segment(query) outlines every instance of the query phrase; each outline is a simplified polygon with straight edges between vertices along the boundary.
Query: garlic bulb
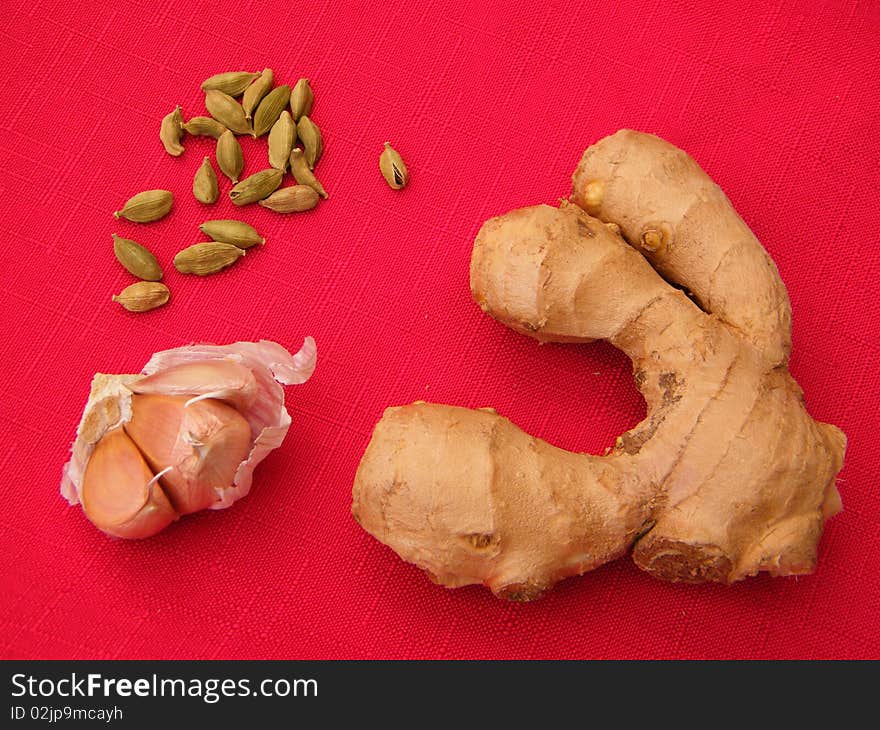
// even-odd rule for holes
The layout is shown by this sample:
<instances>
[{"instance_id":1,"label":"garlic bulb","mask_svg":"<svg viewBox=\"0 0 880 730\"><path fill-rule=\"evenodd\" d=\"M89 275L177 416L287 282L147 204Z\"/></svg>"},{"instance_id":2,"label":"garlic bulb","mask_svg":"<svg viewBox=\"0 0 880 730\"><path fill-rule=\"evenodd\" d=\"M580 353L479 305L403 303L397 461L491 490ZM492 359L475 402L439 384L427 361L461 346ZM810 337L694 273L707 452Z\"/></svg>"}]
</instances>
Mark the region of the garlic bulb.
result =
<instances>
[{"instance_id":1,"label":"garlic bulb","mask_svg":"<svg viewBox=\"0 0 880 730\"><path fill-rule=\"evenodd\" d=\"M284 385L305 383L314 371L317 355L314 340L308 336L295 356L273 341L239 342L227 346L195 345L155 353L139 376L96 374L61 483L61 492L71 505L80 504L89 520L107 534L124 538L144 538L155 534L182 515L206 509L223 509L249 493L254 467L283 441L292 420L284 406Z\"/></svg>"}]
</instances>

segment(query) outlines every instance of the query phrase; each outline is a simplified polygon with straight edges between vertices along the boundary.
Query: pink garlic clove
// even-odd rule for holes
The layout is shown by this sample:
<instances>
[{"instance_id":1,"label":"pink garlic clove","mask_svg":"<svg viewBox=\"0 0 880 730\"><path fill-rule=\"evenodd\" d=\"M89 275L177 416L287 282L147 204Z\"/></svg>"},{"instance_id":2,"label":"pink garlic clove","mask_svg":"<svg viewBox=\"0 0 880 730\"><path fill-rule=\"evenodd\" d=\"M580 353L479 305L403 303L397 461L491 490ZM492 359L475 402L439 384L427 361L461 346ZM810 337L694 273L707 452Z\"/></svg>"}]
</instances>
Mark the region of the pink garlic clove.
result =
<instances>
[{"instance_id":1,"label":"pink garlic clove","mask_svg":"<svg viewBox=\"0 0 880 730\"><path fill-rule=\"evenodd\" d=\"M314 340L308 336L294 355L277 343L269 341L190 345L154 353L140 375L96 374L62 475L61 494L71 505L82 504L86 514L102 531L121 537L144 537L153 534L180 515L206 508L222 510L247 495L251 487L254 469L270 452L281 445L291 424L283 386L307 382L315 368L317 353ZM127 456L105 459L104 452L111 447ZM103 463L107 460L115 464L115 471Z\"/></svg>"},{"instance_id":2,"label":"pink garlic clove","mask_svg":"<svg viewBox=\"0 0 880 730\"><path fill-rule=\"evenodd\" d=\"M187 514L211 507L217 501L217 491L230 486L240 464L247 459L251 441L251 430L246 420L230 405L211 399L190 402L186 396L134 395L131 400L132 418L125 426L125 431L143 454L147 462L160 477L169 499L180 514Z\"/></svg>"},{"instance_id":3,"label":"pink garlic clove","mask_svg":"<svg viewBox=\"0 0 880 730\"><path fill-rule=\"evenodd\" d=\"M120 427L106 433L95 446L85 470L82 486L82 502L83 510L90 521L107 534L125 538L145 538L155 534L178 518L176 513L137 447Z\"/></svg>"},{"instance_id":4,"label":"pink garlic clove","mask_svg":"<svg viewBox=\"0 0 880 730\"><path fill-rule=\"evenodd\" d=\"M142 394L185 395L200 399L213 398L230 402L240 408L246 408L251 404L256 396L258 388L253 372L247 367L231 360L223 359L182 362L147 376L128 386L133 393Z\"/></svg>"}]
</instances>

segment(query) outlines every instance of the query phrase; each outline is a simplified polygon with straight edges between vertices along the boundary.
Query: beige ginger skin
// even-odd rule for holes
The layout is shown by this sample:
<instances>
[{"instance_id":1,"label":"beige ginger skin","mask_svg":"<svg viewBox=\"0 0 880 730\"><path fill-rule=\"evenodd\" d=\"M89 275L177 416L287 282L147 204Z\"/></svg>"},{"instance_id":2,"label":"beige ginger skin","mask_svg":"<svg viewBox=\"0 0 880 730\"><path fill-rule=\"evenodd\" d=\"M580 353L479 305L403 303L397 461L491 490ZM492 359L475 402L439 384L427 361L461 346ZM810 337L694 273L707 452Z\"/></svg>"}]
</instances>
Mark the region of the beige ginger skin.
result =
<instances>
[{"instance_id":1,"label":"beige ginger skin","mask_svg":"<svg viewBox=\"0 0 880 730\"><path fill-rule=\"evenodd\" d=\"M542 342L608 341L631 357L637 385L647 404L647 418L619 438L607 457L566 452L527 434L490 409L476 410L422 403L387 409L375 430L354 482L352 512L363 528L446 587L483 584L501 598L531 600L565 577L581 574L631 551L636 565L659 578L673 581L730 583L762 571L778 576L812 573L824 521L842 508L834 480L842 465L846 436L836 427L814 421L805 410L801 389L787 371L791 318L788 297L773 262L719 189L687 154L657 137L624 129L587 149L574 175L572 203L519 209L485 222L475 242L471 264L471 292L482 309L502 323Z\"/></svg>"}]
</instances>

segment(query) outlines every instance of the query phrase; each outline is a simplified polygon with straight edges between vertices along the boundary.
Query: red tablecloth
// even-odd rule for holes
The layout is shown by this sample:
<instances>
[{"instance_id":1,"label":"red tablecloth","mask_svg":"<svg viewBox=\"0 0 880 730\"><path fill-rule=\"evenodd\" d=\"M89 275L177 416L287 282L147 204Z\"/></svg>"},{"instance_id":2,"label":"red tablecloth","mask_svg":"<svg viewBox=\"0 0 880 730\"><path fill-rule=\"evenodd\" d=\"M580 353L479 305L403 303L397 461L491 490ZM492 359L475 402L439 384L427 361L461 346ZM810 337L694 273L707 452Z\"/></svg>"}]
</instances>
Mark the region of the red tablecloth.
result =
<instances>
[{"instance_id":1,"label":"red tablecloth","mask_svg":"<svg viewBox=\"0 0 880 730\"><path fill-rule=\"evenodd\" d=\"M84 2L6 2L0 50L5 81L0 108L2 271L2 417L0 421L0 656L8 658L419 658L880 657L880 519L877 504L880 326L878 4L830 2L433 2L339 2L315 3L307 13L295 3L120 2L94 13ZM526 430L566 448L600 452L644 413L626 359L607 345L540 347L483 316L468 294L467 271L472 240L485 218L525 204L554 201L569 193L571 174L585 146L625 125L659 134L690 152L724 189L776 261L794 304L794 372L813 416L840 425L851 441L839 485L846 509L825 530L817 575L795 579L755 578L731 587L666 585L637 570L628 559L565 582L540 602L522 605L495 600L485 589L442 590L362 531L349 516L350 487L360 456L384 407L420 399L470 406L492 405ZM101 534L57 494L60 475L94 372L137 372L154 351L197 341L272 338L294 350L309 333L319 344L319 367L309 384L287 389L294 425L284 445L259 468L252 495L230 509L186 518L149 542L114 541ZM175 250L199 240L198 223L237 212L226 197L208 210L190 196L192 174L214 145L191 137L181 159L165 155L157 136L160 118L180 103L186 117L204 113L200 81L218 71L268 67L285 83L308 75L317 96L313 116L324 132L326 151L318 170L331 198L309 214L283 217L253 206L243 213L269 240L226 274L204 280L181 276L169 264ZM171 305L148 315L125 314L109 297L133 280L112 259L112 232L140 240L160 255L173 295ZM159 186L178 196L172 216L148 227L114 220L111 214L131 193ZM388 139L407 159L413 180L405 192L392 192L378 174L376 159ZM262 169L265 140L244 142L247 171Z\"/></svg>"}]
</instances>

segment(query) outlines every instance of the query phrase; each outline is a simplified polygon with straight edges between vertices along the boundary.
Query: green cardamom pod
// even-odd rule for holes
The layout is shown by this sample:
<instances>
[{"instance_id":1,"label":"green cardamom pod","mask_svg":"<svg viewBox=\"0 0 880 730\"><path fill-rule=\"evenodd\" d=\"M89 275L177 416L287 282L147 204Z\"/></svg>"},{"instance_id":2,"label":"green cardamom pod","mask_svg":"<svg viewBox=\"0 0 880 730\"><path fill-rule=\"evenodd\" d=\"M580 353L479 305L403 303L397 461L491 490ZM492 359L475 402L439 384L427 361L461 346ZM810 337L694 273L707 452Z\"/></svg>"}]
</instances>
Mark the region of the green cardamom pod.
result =
<instances>
[{"instance_id":1,"label":"green cardamom pod","mask_svg":"<svg viewBox=\"0 0 880 730\"><path fill-rule=\"evenodd\" d=\"M219 196L219 188L218 181L209 157L205 156L201 165L194 176L192 188L195 198L201 203L210 205L215 203Z\"/></svg>"},{"instance_id":2,"label":"green cardamom pod","mask_svg":"<svg viewBox=\"0 0 880 730\"><path fill-rule=\"evenodd\" d=\"M256 245L263 245L266 241L254 228L245 222L232 219L207 220L199 226L200 230L214 241L231 244L239 248L246 249Z\"/></svg>"},{"instance_id":3,"label":"green cardamom pod","mask_svg":"<svg viewBox=\"0 0 880 730\"><path fill-rule=\"evenodd\" d=\"M261 101L272 88L274 84L274 75L272 69L266 68L252 84L245 90L242 101L242 105L246 115L246 120L251 120L254 112Z\"/></svg>"},{"instance_id":4,"label":"green cardamom pod","mask_svg":"<svg viewBox=\"0 0 880 730\"><path fill-rule=\"evenodd\" d=\"M231 131L227 130L220 137L217 142L216 149L216 159L221 171L231 180L233 184L237 184L243 169L244 163L242 149L239 142Z\"/></svg>"},{"instance_id":5,"label":"green cardamom pod","mask_svg":"<svg viewBox=\"0 0 880 730\"><path fill-rule=\"evenodd\" d=\"M202 136L218 138L227 130L221 123L211 117L203 116L196 116L184 123L183 128L187 133L197 136Z\"/></svg>"},{"instance_id":6,"label":"green cardamom pod","mask_svg":"<svg viewBox=\"0 0 880 730\"><path fill-rule=\"evenodd\" d=\"M216 273L236 262L240 258L245 255L245 250L228 243L214 242L197 243L177 253L173 260L175 268L181 273L203 276Z\"/></svg>"},{"instance_id":7,"label":"green cardamom pod","mask_svg":"<svg viewBox=\"0 0 880 730\"><path fill-rule=\"evenodd\" d=\"M212 117L228 129L237 134L251 134L251 128L241 105L232 97L220 91L210 90L205 93L205 106Z\"/></svg>"},{"instance_id":8,"label":"green cardamom pod","mask_svg":"<svg viewBox=\"0 0 880 730\"><path fill-rule=\"evenodd\" d=\"M201 85L201 89L204 91L216 90L224 93L232 97L236 97L242 94L260 74L256 73L244 72L239 71L237 72L227 72L214 75L204 81Z\"/></svg>"},{"instance_id":9,"label":"green cardamom pod","mask_svg":"<svg viewBox=\"0 0 880 730\"><path fill-rule=\"evenodd\" d=\"M150 281L140 281L125 288L117 295L112 295L112 301L117 302L127 310L133 312L142 312L152 310L165 304L169 300L170 294L169 289L164 284Z\"/></svg>"},{"instance_id":10,"label":"green cardamom pod","mask_svg":"<svg viewBox=\"0 0 880 730\"><path fill-rule=\"evenodd\" d=\"M145 281L158 281L162 279L163 273L156 258L147 248L132 240L123 238L113 233L114 253L118 261L129 273Z\"/></svg>"},{"instance_id":11,"label":"green cardamom pod","mask_svg":"<svg viewBox=\"0 0 880 730\"><path fill-rule=\"evenodd\" d=\"M280 186L283 176L282 171L273 168L269 168L255 173L242 180L229 191L229 196L233 203L239 206L256 202L268 196Z\"/></svg>"},{"instance_id":12,"label":"green cardamom pod","mask_svg":"<svg viewBox=\"0 0 880 730\"><path fill-rule=\"evenodd\" d=\"M290 166L292 175L298 184L306 185L312 188L324 199L328 198L328 194L321 183L309 168L302 149L296 147L291 150L290 159Z\"/></svg>"},{"instance_id":13,"label":"green cardamom pod","mask_svg":"<svg viewBox=\"0 0 880 730\"><path fill-rule=\"evenodd\" d=\"M179 156L183 153L184 148L180 143L184 132L183 121L181 111L179 105L175 109L163 118L160 127L160 138L167 153L173 156Z\"/></svg>"},{"instance_id":14,"label":"green cardamom pod","mask_svg":"<svg viewBox=\"0 0 880 730\"><path fill-rule=\"evenodd\" d=\"M162 218L171 210L173 203L173 194L167 190L149 190L137 194L129 199L119 211L114 212L114 217L118 218L122 217L130 221L143 223L156 221Z\"/></svg>"},{"instance_id":15,"label":"green cardamom pod","mask_svg":"<svg viewBox=\"0 0 880 730\"><path fill-rule=\"evenodd\" d=\"M296 142L296 126L289 112L284 110L269 132L268 143L268 153L270 166L283 172L287 169L291 150Z\"/></svg>"},{"instance_id":16,"label":"green cardamom pod","mask_svg":"<svg viewBox=\"0 0 880 730\"><path fill-rule=\"evenodd\" d=\"M385 147L380 156L379 167L382 174L389 186L394 189L402 189L408 182L409 178L408 171L399 153L385 141Z\"/></svg>"},{"instance_id":17,"label":"green cardamom pod","mask_svg":"<svg viewBox=\"0 0 880 730\"><path fill-rule=\"evenodd\" d=\"M300 78L294 86L291 93L290 102L291 114L295 122L298 122L301 117L310 115L314 100L314 95L307 78Z\"/></svg>"},{"instance_id":18,"label":"green cardamom pod","mask_svg":"<svg viewBox=\"0 0 880 730\"><path fill-rule=\"evenodd\" d=\"M266 95L260 103L253 115L253 137L256 138L268 132L272 127L288 104L290 97L290 88L287 84L275 88Z\"/></svg>"},{"instance_id":19,"label":"green cardamom pod","mask_svg":"<svg viewBox=\"0 0 880 730\"><path fill-rule=\"evenodd\" d=\"M313 170L323 151L323 145L322 136L319 128L309 117L304 115L297 121L297 131L299 140L303 143L306 161L308 164L309 169Z\"/></svg>"},{"instance_id":20,"label":"green cardamom pod","mask_svg":"<svg viewBox=\"0 0 880 730\"><path fill-rule=\"evenodd\" d=\"M262 206L279 213L302 212L313 208L317 205L319 198L318 193L309 186L300 184L279 189L258 203Z\"/></svg>"}]
</instances>

